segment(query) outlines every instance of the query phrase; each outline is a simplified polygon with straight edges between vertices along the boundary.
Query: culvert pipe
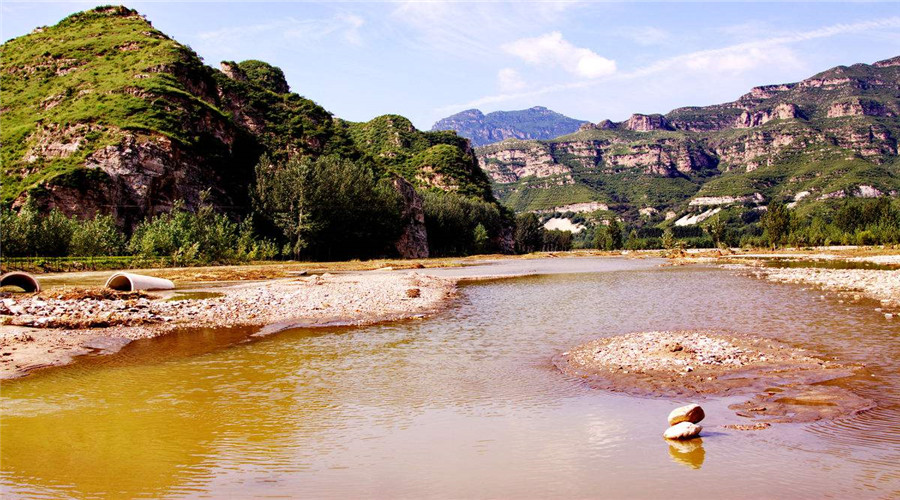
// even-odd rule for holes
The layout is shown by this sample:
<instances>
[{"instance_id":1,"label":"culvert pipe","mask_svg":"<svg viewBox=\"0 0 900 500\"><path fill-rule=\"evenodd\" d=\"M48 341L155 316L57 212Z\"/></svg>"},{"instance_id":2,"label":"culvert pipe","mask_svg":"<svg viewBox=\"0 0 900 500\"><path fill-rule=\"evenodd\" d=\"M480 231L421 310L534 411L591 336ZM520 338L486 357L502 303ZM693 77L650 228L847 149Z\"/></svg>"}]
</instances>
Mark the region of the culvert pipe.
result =
<instances>
[{"instance_id":1,"label":"culvert pipe","mask_svg":"<svg viewBox=\"0 0 900 500\"><path fill-rule=\"evenodd\" d=\"M152 290L170 290L175 288L174 282L166 279L129 273L114 273L107 281L105 285L108 288L121 291Z\"/></svg>"},{"instance_id":2,"label":"culvert pipe","mask_svg":"<svg viewBox=\"0 0 900 500\"><path fill-rule=\"evenodd\" d=\"M10 272L0 276L0 287L5 286L15 286L20 288L27 292L40 292L41 288L37 279L33 276L27 273L21 272Z\"/></svg>"}]
</instances>

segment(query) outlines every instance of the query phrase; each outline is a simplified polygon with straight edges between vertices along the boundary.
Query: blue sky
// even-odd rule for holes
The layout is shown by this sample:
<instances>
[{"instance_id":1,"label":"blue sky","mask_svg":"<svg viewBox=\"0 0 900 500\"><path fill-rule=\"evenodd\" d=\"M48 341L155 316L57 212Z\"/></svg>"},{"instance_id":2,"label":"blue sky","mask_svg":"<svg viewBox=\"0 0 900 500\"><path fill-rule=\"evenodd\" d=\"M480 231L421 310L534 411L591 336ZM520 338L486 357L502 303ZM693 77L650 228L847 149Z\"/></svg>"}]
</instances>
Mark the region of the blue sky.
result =
<instances>
[{"instance_id":1,"label":"blue sky","mask_svg":"<svg viewBox=\"0 0 900 500\"><path fill-rule=\"evenodd\" d=\"M486 112L543 105L573 117L597 122L606 118L621 121L633 113L666 112L676 107L730 102L757 85L797 81L834 66L875 61L900 55L900 3L745 3L739 2L641 3L564 1L560 2L126 2L148 17L154 26L197 51L209 65L224 60L260 59L283 68L292 90L314 100L342 118L360 122L388 112L408 116L418 128L428 129L439 118L474 106ZM54 24L67 15L97 5L89 2L14 2L2 0L2 40L26 34L37 26Z\"/></svg>"}]
</instances>

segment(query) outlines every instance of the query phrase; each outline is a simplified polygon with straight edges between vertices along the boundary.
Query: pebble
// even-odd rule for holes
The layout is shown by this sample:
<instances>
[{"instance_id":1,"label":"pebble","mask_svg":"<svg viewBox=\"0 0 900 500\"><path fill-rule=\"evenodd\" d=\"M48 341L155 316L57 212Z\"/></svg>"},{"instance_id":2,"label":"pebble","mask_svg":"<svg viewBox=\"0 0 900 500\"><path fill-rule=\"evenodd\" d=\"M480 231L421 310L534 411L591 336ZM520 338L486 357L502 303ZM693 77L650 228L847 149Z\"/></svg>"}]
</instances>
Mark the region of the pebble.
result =
<instances>
[{"instance_id":1,"label":"pebble","mask_svg":"<svg viewBox=\"0 0 900 500\"><path fill-rule=\"evenodd\" d=\"M673 439L677 440L690 439L698 436L702 430L702 427L693 423L684 421L670 427L664 432L663 437L667 439Z\"/></svg>"},{"instance_id":2,"label":"pebble","mask_svg":"<svg viewBox=\"0 0 900 500\"><path fill-rule=\"evenodd\" d=\"M668 416L668 422L670 426L683 422L697 423L701 421L705 418L705 413L701 406L697 404L690 404L674 409Z\"/></svg>"}]
</instances>

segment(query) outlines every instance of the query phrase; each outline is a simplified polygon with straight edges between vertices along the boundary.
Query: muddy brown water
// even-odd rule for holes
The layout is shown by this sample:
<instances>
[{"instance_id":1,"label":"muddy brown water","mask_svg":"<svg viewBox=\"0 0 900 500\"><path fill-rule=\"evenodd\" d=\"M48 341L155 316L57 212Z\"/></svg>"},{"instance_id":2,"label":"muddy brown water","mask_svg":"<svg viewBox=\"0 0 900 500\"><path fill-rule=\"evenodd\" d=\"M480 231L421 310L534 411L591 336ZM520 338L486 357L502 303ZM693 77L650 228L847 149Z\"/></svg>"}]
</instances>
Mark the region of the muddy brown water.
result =
<instances>
[{"instance_id":1,"label":"muddy brown water","mask_svg":"<svg viewBox=\"0 0 900 500\"><path fill-rule=\"evenodd\" d=\"M822 498L886 498L900 493L900 323L885 319L870 302L844 304L801 286L773 284L710 267L663 268L658 260L562 259L486 267L497 272L533 271L551 274L464 285L454 306L432 318L357 328L295 329L257 339L249 329L203 330L132 343L115 355L80 358L74 365L44 371L0 385L0 492L4 498L292 497L387 497ZM704 438L686 443L668 443L661 438L668 410L687 401L633 397L596 390L553 369L551 356L597 336L666 329L718 329L767 336L868 367L852 377L832 382L878 402L878 408L849 418L810 424L783 424L757 431L736 431L722 426L752 422L726 408L747 398L710 398L700 401L706 409Z\"/></svg>"}]
</instances>

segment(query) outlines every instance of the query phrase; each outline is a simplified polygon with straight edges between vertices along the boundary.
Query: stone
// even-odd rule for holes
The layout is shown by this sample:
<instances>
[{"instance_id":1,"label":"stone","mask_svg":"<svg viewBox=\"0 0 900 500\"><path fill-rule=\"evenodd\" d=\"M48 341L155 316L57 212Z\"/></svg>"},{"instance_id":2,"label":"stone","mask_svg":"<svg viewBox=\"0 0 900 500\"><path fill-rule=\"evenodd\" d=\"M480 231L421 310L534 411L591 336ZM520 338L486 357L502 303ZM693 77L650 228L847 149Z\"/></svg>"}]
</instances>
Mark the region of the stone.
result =
<instances>
[{"instance_id":1,"label":"stone","mask_svg":"<svg viewBox=\"0 0 900 500\"><path fill-rule=\"evenodd\" d=\"M698 436L702 430L702 427L696 424L687 421L683 421L670 427L664 432L663 437L667 439L681 440L694 438Z\"/></svg>"},{"instance_id":2,"label":"stone","mask_svg":"<svg viewBox=\"0 0 900 500\"><path fill-rule=\"evenodd\" d=\"M671 427L681 422L697 423L701 421L705 418L705 412L698 404L691 404L674 409L668 416L668 422Z\"/></svg>"}]
</instances>

